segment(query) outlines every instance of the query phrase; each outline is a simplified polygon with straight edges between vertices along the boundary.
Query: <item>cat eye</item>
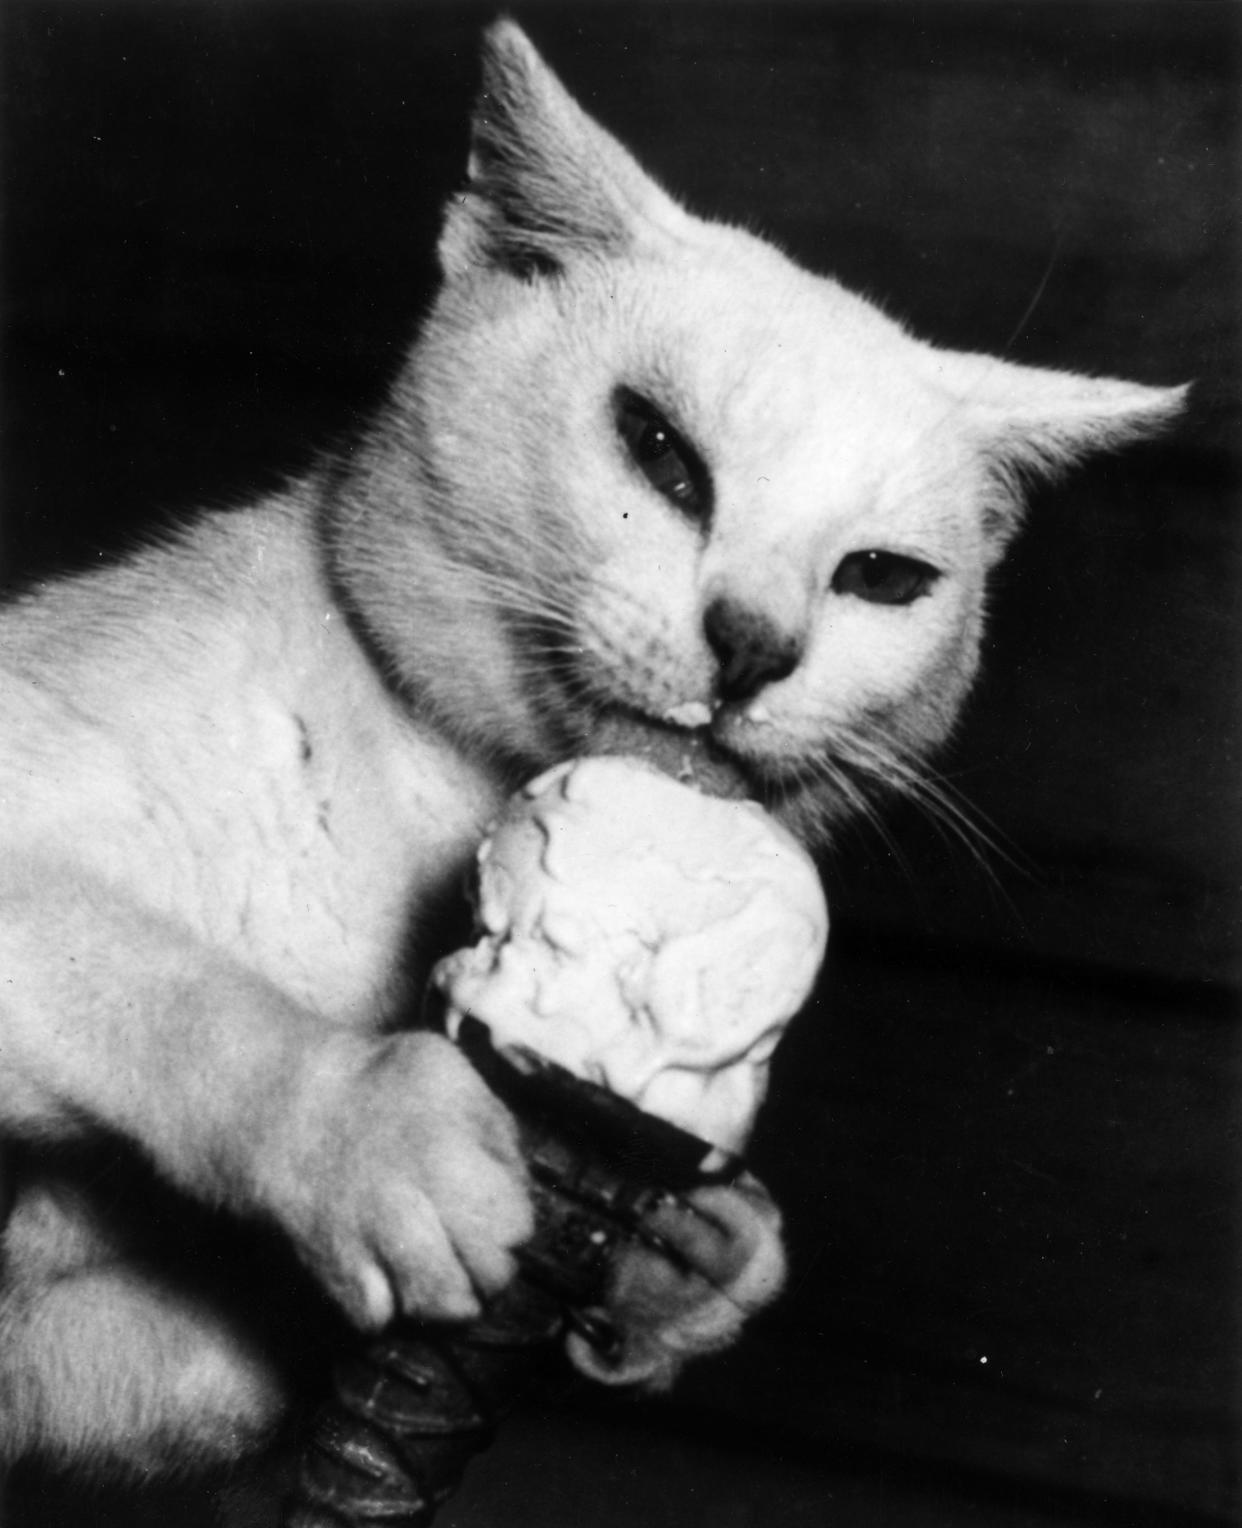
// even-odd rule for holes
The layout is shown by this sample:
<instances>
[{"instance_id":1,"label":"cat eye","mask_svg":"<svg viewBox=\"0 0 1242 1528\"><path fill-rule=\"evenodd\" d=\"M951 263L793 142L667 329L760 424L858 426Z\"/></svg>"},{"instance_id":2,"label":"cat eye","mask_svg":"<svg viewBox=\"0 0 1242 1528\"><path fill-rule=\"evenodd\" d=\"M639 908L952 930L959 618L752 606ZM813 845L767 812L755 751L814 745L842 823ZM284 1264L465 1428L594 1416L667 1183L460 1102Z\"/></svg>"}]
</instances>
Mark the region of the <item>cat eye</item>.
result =
<instances>
[{"instance_id":1,"label":"cat eye","mask_svg":"<svg viewBox=\"0 0 1242 1528\"><path fill-rule=\"evenodd\" d=\"M705 467L695 451L653 405L630 389L618 389L614 401L617 430L635 466L660 495L689 517L700 520L710 508L710 480Z\"/></svg>"},{"instance_id":2,"label":"cat eye","mask_svg":"<svg viewBox=\"0 0 1242 1528\"><path fill-rule=\"evenodd\" d=\"M849 554L839 564L832 578L832 588L835 593L855 596L870 603L898 606L908 605L929 592L940 575L938 570L921 560L904 555L876 550L867 550Z\"/></svg>"}]
</instances>

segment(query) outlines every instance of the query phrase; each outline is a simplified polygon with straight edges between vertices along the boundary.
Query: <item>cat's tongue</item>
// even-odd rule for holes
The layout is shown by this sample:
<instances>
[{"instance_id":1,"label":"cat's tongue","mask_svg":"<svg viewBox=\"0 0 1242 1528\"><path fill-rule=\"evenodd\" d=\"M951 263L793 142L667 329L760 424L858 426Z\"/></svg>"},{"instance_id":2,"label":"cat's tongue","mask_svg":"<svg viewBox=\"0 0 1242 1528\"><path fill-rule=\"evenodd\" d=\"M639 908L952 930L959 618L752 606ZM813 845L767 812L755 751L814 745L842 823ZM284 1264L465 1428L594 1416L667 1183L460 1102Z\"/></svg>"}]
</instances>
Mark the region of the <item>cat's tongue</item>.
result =
<instances>
[{"instance_id":1,"label":"cat's tongue","mask_svg":"<svg viewBox=\"0 0 1242 1528\"><path fill-rule=\"evenodd\" d=\"M632 736L625 757L592 757L555 767L516 795L479 853L478 911L484 934L478 944L441 960L432 977L445 997L450 1034L466 1013L487 1024L498 1047L530 1049L728 1151L743 1147L766 1088L769 1058L787 1022L805 1002L823 957L829 917L815 866L798 842L753 802L710 796L673 776L716 761L681 743L649 737L645 757L634 757ZM650 762L656 743L671 773Z\"/></svg>"},{"instance_id":2,"label":"cat's tongue","mask_svg":"<svg viewBox=\"0 0 1242 1528\"><path fill-rule=\"evenodd\" d=\"M631 757L645 762L673 778L708 795L726 798L745 798L749 793L746 780L739 766L713 744L704 729L690 730L656 722L634 715L615 713L600 720L595 726L585 751L590 755Z\"/></svg>"}]
</instances>

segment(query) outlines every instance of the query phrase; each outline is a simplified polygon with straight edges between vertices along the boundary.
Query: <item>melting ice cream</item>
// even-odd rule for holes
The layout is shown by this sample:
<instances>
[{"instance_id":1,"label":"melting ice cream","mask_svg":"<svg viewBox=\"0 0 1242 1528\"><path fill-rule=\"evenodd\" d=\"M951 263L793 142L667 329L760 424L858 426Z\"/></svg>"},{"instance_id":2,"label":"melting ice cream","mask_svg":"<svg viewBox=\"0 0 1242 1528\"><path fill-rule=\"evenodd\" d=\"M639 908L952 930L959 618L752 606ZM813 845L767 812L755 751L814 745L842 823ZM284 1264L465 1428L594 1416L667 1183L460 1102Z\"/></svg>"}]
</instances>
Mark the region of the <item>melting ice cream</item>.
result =
<instances>
[{"instance_id":1,"label":"melting ice cream","mask_svg":"<svg viewBox=\"0 0 1242 1528\"><path fill-rule=\"evenodd\" d=\"M633 759L597 757L555 767L518 794L480 850L477 900L482 939L440 962L433 978L446 997L450 1029L467 1012L488 1025L497 1046L527 1048L724 1148L742 1148L766 1089L768 1062L785 1025L806 1000L823 957L829 919L817 871L802 847L754 802L712 798Z\"/></svg>"}]
</instances>

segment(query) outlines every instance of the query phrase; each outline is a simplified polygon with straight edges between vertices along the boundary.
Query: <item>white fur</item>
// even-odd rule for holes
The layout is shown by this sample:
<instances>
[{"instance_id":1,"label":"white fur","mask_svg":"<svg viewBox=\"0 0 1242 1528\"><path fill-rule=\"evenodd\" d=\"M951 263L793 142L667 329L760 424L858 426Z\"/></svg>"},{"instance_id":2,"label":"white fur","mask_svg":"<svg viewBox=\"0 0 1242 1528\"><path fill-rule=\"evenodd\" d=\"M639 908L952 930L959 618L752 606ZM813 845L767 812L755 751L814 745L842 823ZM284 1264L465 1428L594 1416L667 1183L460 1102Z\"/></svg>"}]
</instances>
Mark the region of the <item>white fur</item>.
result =
<instances>
[{"instance_id":1,"label":"white fur","mask_svg":"<svg viewBox=\"0 0 1242 1528\"><path fill-rule=\"evenodd\" d=\"M809 834L866 805L872 785L920 789L919 760L947 733L976 667L985 575L1016 522L1015 479L1149 429L1177 409L1177 393L1034 371L927 347L832 281L807 274L749 234L692 219L565 95L515 26L490 32L468 186L445 216L442 292L391 398L351 461L237 513L210 516L111 571L53 584L0 612L0 1054L0 1127L15 1149L0 1325L0 1456L36 1450L142 1469L246 1452L279 1420L290 1378L239 1290L189 1288L108 1188L45 1150L78 1142L124 1179L130 1149L190 1199L275 1228L356 1325L380 1324L398 1309L450 1318L505 1282L531 1222L511 1123L446 1041L387 1028L417 999L427 925L457 889L485 822L512 784L579 747L609 709L706 719L774 809ZM714 1211L737 1219L752 1254L724 1301L668 1288L648 1266L621 1275L614 1297L636 1375L733 1337L737 1310L772 1296L782 1267L776 1215L762 1198L740 1192ZM673 418L708 464L715 493L710 523L693 523L660 498L626 455L612 413L617 386L639 390ZM798 640L800 662L745 703L720 705L703 611L723 595ZM930 593L903 608L868 604L831 588L842 557L871 547L919 558L942 572Z\"/></svg>"}]
</instances>

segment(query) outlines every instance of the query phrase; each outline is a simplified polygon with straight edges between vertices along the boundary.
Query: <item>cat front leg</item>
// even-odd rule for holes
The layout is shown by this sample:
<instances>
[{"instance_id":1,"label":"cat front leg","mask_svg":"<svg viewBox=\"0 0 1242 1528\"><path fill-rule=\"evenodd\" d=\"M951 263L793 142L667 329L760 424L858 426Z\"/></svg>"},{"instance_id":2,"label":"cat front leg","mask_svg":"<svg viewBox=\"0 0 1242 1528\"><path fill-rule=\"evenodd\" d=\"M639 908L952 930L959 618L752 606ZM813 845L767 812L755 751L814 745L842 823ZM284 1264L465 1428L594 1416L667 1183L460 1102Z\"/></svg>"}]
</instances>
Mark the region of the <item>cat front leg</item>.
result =
<instances>
[{"instance_id":1,"label":"cat front leg","mask_svg":"<svg viewBox=\"0 0 1242 1528\"><path fill-rule=\"evenodd\" d=\"M257 1157L256 1201L281 1206L280 1217L307 1262L357 1325L376 1329L399 1311L451 1320L479 1315L482 1300L506 1286L516 1270L512 1251L534 1231L524 1168L513 1124L453 1045L438 1035L415 1033L371 1041L344 1031L304 1056L288 1105L279 1111Z\"/></svg>"},{"instance_id":2,"label":"cat front leg","mask_svg":"<svg viewBox=\"0 0 1242 1528\"><path fill-rule=\"evenodd\" d=\"M604 1305L596 1312L616 1335L618 1346L605 1356L580 1336L570 1338L570 1355L579 1370L604 1383L667 1388L687 1360L725 1349L737 1339L746 1321L774 1300L784 1285L786 1265L779 1211L764 1187L747 1173L734 1185L713 1185L689 1192L685 1205L671 1200L653 1215L644 1228L664 1241L664 1250L645 1244L641 1238L621 1252Z\"/></svg>"},{"instance_id":3,"label":"cat front leg","mask_svg":"<svg viewBox=\"0 0 1242 1528\"><path fill-rule=\"evenodd\" d=\"M0 1466L34 1454L49 1461L138 1475L234 1460L260 1446L278 1423L288 1402L277 1371L210 1309L124 1264L80 1268L54 1279L6 1289L0 1299Z\"/></svg>"},{"instance_id":4,"label":"cat front leg","mask_svg":"<svg viewBox=\"0 0 1242 1528\"><path fill-rule=\"evenodd\" d=\"M236 1296L226 1273L221 1287L196 1285L192 1292L153 1272L152 1248L168 1235L177 1243L186 1229L168 1224L173 1198L161 1193L155 1203L141 1173L132 1192L125 1191L107 1154L91 1149L74 1159L61 1156L46 1164L28 1150L12 1165L19 1192L3 1240L4 1286L0 1293L0 1466L28 1455L114 1473L154 1472L173 1459L185 1466L232 1459L261 1443L278 1421L287 1403L279 1338L269 1342L264 1323L240 1317L227 1303ZM147 1255L134 1256L128 1214L137 1214Z\"/></svg>"},{"instance_id":5,"label":"cat front leg","mask_svg":"<svg viewBox=\"0 0 1242 1528\"><path fill-rule=\"evenodd\" d=\"M360 1326L380 1325L397 1310L436 1318L468 1315L513 1273L512 1251L532 1229L524 1170L510 1119L448 1041L424 1033L381 1036L334 1025L116 886L55 863L11 858L0 876L0 1043L6 1063L0 1081L0 1131L29 1139L113 1132L138 1147L166 1179L199 1199L281 1226L308 1267Z\"/></svg>"}]
</instances>

